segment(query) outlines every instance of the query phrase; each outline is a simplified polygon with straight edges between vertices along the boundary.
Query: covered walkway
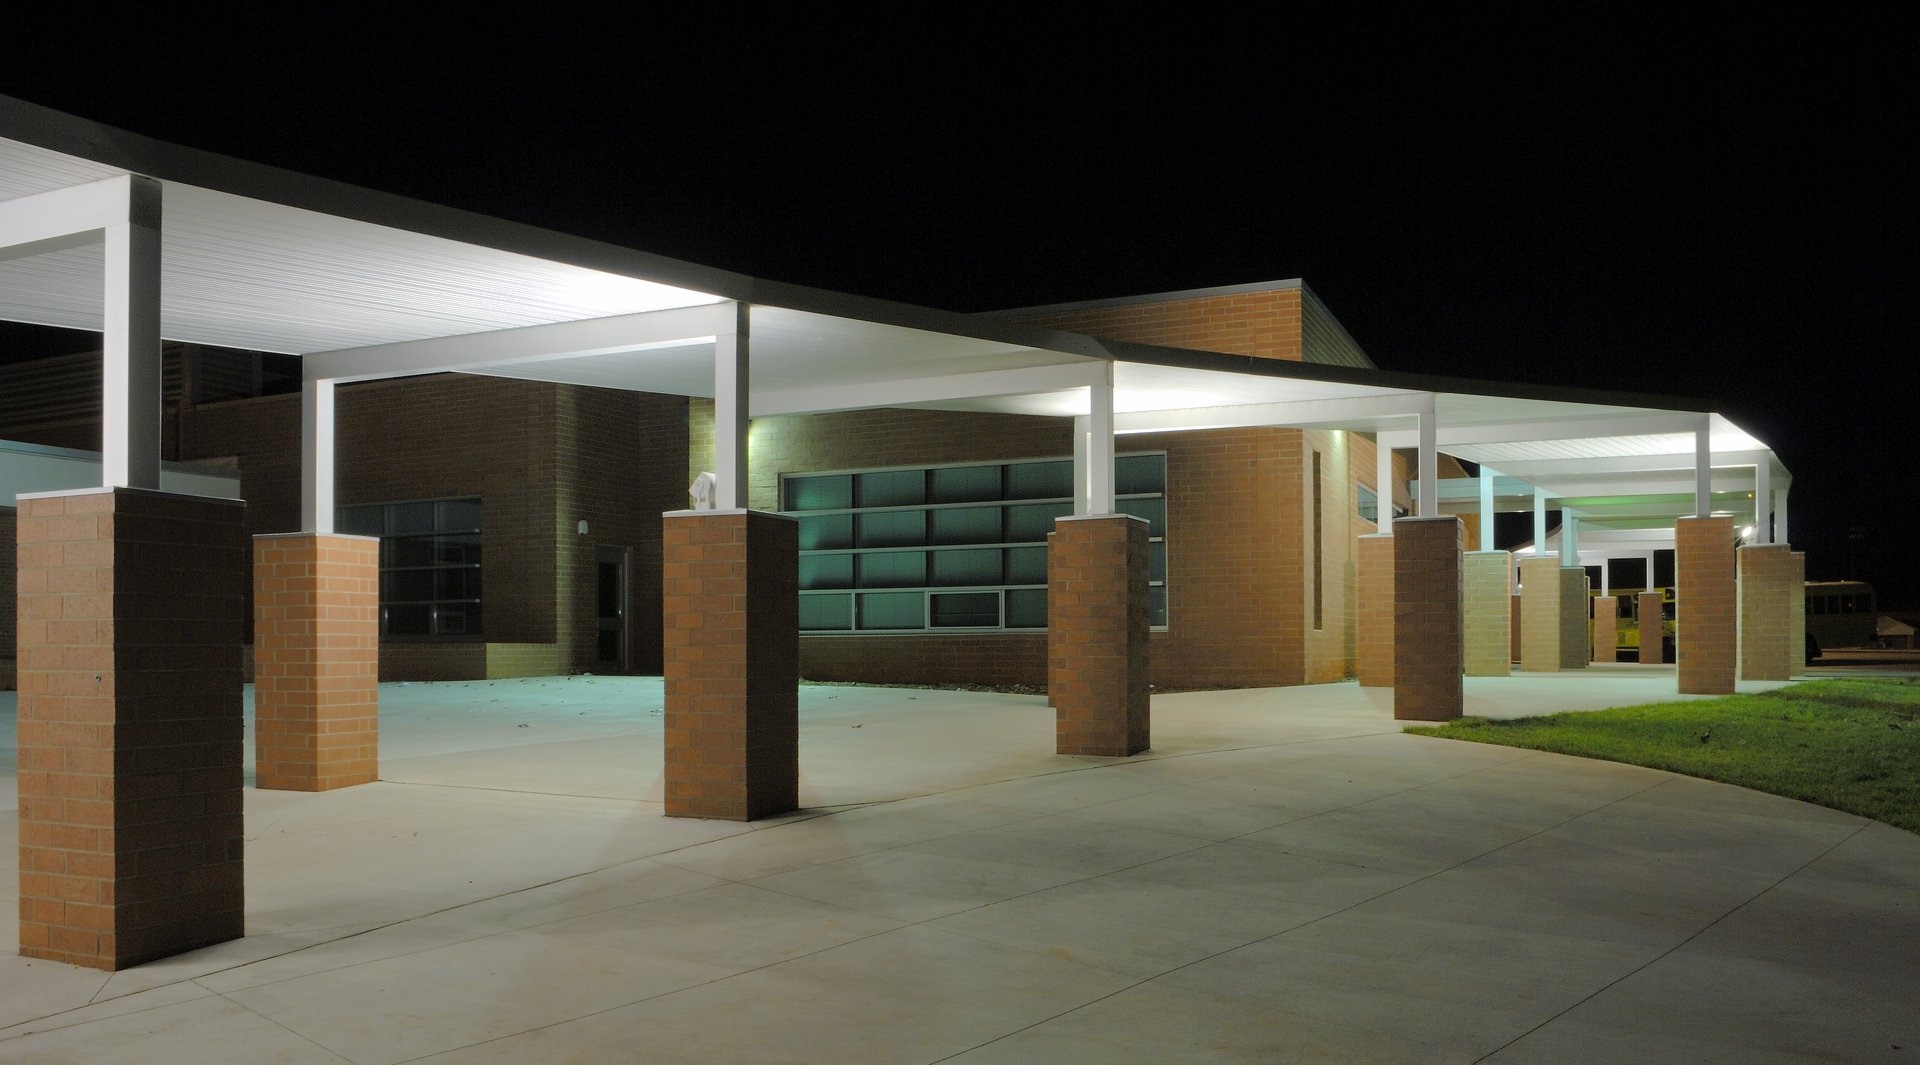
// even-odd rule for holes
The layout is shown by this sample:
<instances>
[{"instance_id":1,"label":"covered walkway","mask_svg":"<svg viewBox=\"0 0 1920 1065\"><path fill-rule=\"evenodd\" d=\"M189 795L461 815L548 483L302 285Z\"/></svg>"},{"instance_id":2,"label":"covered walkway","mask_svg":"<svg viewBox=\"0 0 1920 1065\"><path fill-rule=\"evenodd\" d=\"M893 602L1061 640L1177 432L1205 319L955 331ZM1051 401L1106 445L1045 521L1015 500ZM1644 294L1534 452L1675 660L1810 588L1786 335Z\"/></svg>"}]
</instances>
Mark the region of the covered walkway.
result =
<instances>
[{"instance_id":1,"label":"covered walkway","mask_svg":"<svg viewBox=\"0 0 1920 1065\"><path fill-rule=\"evenodd\" d=\"M1339 685L1157 695L1154 750L1131 759L1046 755L1054 717L1039 697L806 685L801 691L801 813L751 824L661 817L661 688L658 679L586 678L382 686L382 781L324 794L246 789L247 937L112 974L10 956L0 958L0 1059L345 1062L646 1060L879 1062L1876 1060L1919 1041L1919 837L1845 814L1658 771L1402 735L1382 691ZM1672 698L1672 667L1619 666L1466 681L1469 713L1514 713ZM0 812L0 863L11 863L16 820ZM0 798L14 795L12 751L0 748ZM0 695L0 740L11 738L11 694Z\"/></svg>"}]
</instances>

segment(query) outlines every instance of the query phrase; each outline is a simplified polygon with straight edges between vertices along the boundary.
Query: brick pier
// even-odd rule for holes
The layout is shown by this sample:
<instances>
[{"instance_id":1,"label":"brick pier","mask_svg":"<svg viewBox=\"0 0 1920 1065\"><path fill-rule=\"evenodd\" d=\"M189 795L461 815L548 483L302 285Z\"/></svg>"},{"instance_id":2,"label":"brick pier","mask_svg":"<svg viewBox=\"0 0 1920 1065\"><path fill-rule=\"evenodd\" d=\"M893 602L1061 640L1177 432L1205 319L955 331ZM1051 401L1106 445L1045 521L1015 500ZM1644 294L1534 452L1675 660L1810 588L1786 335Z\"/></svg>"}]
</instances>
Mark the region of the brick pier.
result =
<instances>
[{"instance_id":1,"label":"brick pier","mask_svg":"<svg viewBox=\"0 0 1920 1065\"><path fill-rule=\"evenodd\" d=\"M1050 700L1056 711L1056 752L1067 755L1129 756L1150 747L1150 690L1148 676L1147 554L1148 526L1144 520L1124 515L1060 517L1049 539L1048 576L1048 676Z\"/></svg>"}]
</instances>

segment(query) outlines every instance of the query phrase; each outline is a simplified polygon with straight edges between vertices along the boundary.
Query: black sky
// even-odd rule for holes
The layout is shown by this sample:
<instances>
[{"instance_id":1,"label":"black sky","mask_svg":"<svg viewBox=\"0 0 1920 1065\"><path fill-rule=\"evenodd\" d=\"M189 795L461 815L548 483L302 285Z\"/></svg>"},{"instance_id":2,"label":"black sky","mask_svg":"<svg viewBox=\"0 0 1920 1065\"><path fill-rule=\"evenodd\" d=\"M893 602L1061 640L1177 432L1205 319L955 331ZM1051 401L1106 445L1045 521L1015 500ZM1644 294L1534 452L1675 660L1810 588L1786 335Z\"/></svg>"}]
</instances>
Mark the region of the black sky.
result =
<instances>
[{"instance_id":1,"label":"black sky","mask_svg":"<svg viewBox=\"0 0 1920 1065\"><path fill-rule=\"evenodd\" d=\"M1914 35L1893 6L1761 4L1688 8L1478 5L1448 13L1356 8L1338 16L1274 8L1097 6L1043 16L1031 5L794 8L714 4L663 12L641 4L598 20L533 11L474 36L478 8L412 9L378 19L272 16L189 6L129 17L114 29L23 15L0 41L0 92L159 138L761 276L965 311L1304 276L1382 368L1700 396L1773 444L1795 475L1791 538L1809 550L1812 576L1872 578L1888 599L1920 603L1911 427L1916 411L1916 100Z\"/></svg>"}]
</instances>

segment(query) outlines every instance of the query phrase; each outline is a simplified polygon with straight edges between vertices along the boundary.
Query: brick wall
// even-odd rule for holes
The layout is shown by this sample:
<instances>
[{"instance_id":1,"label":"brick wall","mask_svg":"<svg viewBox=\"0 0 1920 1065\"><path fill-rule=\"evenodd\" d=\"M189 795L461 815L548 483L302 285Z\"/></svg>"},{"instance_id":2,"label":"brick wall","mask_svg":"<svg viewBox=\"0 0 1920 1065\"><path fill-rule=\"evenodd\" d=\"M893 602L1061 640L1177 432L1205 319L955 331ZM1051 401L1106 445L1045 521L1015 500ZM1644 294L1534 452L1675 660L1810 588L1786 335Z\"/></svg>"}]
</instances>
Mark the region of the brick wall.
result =
<instances>
[{"instance_id":1,"label":"brick wall","mask_svg":"<svg viewBox=\"0 0 1920 1065\"><path fill-rule=\"evenodd\" d=\"M322 792L378 779L377 665L379 637L379 540L365 537L287 534L262 536L253 541L256 786L269 789Z\"/></svg>"},{"instance_id":2,"label":"brick wall","mask_svg":"<svg viewBox=\"0 0 1920 1065\"><path fill-rule=\"evenodd\" d=\"M1399 720L1451 720L1463 712L1462 526L1456 517L1404 518L1394 522L1395 624L1394 717Z\"/></svg>"},{"instance_id":3,"label":"brick wall","mask_svg":"<svg viewBox=\"0 0 1920 1065\"><path fill-rule=\"evenodd\" d=\"M244 620L246 558L240 504L119 488L26 500L19 512L20 652L19 742L20 954L86 966L115 969L244 935L243 888L241 636Z\"/></svg>"},{"instance_id":4,"label":"brick wall","mask_svg":"<svg viewBox=\"0 0 1920 1065\"><path fill-rule=\"evenodd\" d=\"M1125 757L1150 747L1147 588L1147 523L1128 516L1061 518L1049 538L1048 564L1049 602L1047 691L1056 710L1056 753L1065 755Z\"/></svg>"},{"instance_id":5,"label":"brick wall","mask_svg":"<svg viewBox=\"0 0 1920 1065\"><path fill-rule=\"evenodd\" d=\"M1750 680L1789 680L1804 660L1804 644L1792 644L1793 601L1798 599L1804 614L1804 582L1794 582L1797 566L1790 548L1785 544L1741 546L1737 552L1738 574L1738 626L1739 678Z\"/></svg>"},{"instance_id":6,"label":"brick wall","mask_svg":"<svg viewBox=\"0 0 1920 1065\"><path fill-rule=\"evenodd\" d=\"M1792 661L1792 674L1797 675L1803 671L1805 664L1805 646L1806 630L1804 585L1806 581L1806 556L1804 552L1792 552L1792 565L1791 586L1795 591L1790 597L1789 613L1790 623L1788 646Z\"/></svg>"},{"instance_id":7,"label":"brick wall","mask_svg":"<svg viewBox=\"0 0 1920 1065\"><path fill-rule=\"evenodd\" d=\"M1464 587L1462 608L1464 631L1464 673L1469 676L1508 676L1511 671L1512 558L1507 551L1471 551L1463 556Z\"/></svg>"},{"instance_id":8,"label":"brick wall","mask_svg":"<svg viewBox=\"0 0 1920 1065\"><path fill-rule=\"evenodd\" d=\"M1561 667L1562 627L1571 624L1562 617L1563 604L1560 563L1558 557L1524 558L1518 564L1520 574L1521 626L1520 668L1525 671L1558 671Z\"/></svg>"},{"instance_id":9,"label":"brick wall","mask_svg":"<svg viewBox=\"0 0 1920 1065\"><path fill-rule=\"evenodd\" d=\"M1562 567L1559 572L1560 590L1560 668L1564 670L1584 669L1591 661L1591 640L1589 620L1590 598L1588 594L1588 581L1583 567Z\"/></svg>"},{"instance_id":10,"label":"brick wall","mask_svg":"<svg viewBox=\"0 0 1920 1065\"><path fill-rule=\"evenodd\" d=\"M750 821L796 808L798 771L798 617L797 522L765 513L723 511L671 514L664 519L665 810L668 815Z\"/></svg>"},{"instance_id":11,"label":"brick wall","mask_svg":"<svg viewBox=\"0 0 1920 1065\"><path fill-rule=\"evenodd\" d=\"M1356 555L1358 562L1358 635L1355 659L1355 672L1361 686L1391 687L1394 682L1394 538L1387 533L1358 536Z\"/></svg>"},{"instance_id":12,"label":"brick wall","mask_svg":"<svg viewBox=\"0 0 1920 1065\"><path fill-rule=\"evenodd\" d=\"M1065 310L1008 319L1039 327L1067 331L1120 340L1294 361L1302 360L1301 293L1297 287L1256 292L1207 296Z\"/></svg>"},{"instance_id":13,"label":"brick wall","mask_svg":"<svg viewBox=\"0 0 1920 1065\"><path fill-rule=\"evenodd\" d=\"M1665 658L1662 592L1638 592L1639 642L1638 661L1644 664L1662 664Z\"/></svg>"},{"instance_id":14,"label":"brick wall","mask_svg":"<svg viewBox=\"0 0 1920 1065\"><path fill-rule=\"evenodd\" d=\"M1733 694L1735 687L1737 656L1736 569L1733 526L1731 517L1689 517L1676 520L1676 572L1675 597L1678 650L1678 690L1684 694Z\"/></svg>"},{"instance_id":15,"label":"brick wall","mask_svg":"<svg viewBox=\"0 0 1920 1065\"><path fill-rule=\"evenodd\" d=\"M1617 651L1618 599L1612 596L1598 596L1592 598L1592 661L1614 663Z\"/></svg>"}]
</instances>

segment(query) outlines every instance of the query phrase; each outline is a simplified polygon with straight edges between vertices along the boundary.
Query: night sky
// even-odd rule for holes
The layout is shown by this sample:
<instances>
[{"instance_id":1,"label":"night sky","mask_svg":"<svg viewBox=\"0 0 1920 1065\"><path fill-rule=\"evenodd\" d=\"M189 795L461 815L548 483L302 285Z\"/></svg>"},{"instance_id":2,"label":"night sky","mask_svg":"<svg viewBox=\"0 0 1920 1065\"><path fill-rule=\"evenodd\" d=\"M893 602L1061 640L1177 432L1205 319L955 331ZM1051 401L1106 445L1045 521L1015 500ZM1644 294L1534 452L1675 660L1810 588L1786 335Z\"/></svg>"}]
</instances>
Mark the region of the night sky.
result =
<instances>
[{"instance_id":1,"label":"night sky","mask_svg":"<svg viewBox=\"0 0 1920 1065\"><path fill-rule=\"evenodd\" d=\"M1027 5L803 9L689 4L694 13L499 23L473 38L478 12L244 23L183 6L119 23L115 32L12 12L0 51L0 92L163 139L768 278L967 311L1303 276L1382 368L1701 397L1774 446L1795 476L1790 530L1814 577L1872 579L1886 603L1920 604L1915 445L1919 122L1912 32L1891 6L1759 4L1676 12L1664 6L1475 5L1463 12L1314 14L1181 6L1147 17L1111 4L1060 17Z\"/></svg>"}]
</instances>

